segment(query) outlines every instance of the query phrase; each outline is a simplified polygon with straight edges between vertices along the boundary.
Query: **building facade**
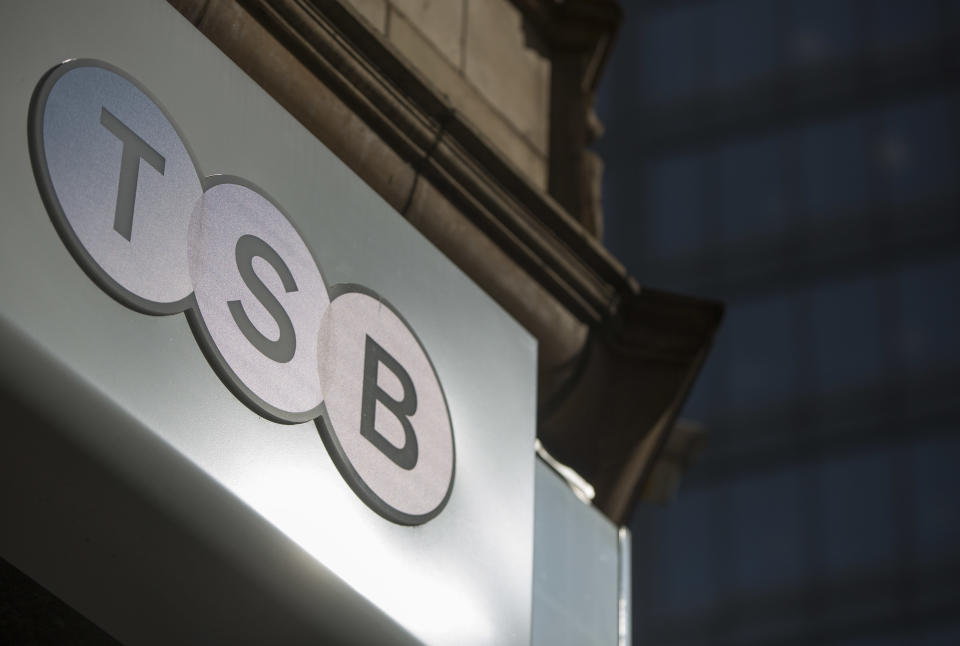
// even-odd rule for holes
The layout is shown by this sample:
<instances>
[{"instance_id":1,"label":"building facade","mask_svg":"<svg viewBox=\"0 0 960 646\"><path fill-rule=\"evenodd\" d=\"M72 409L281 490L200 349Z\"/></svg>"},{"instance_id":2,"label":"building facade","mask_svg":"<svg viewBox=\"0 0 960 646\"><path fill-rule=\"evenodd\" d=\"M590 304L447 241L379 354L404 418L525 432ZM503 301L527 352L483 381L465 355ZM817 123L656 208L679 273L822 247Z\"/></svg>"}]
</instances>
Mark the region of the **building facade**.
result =
<instances>
[{"instance_id":1,"label":"building facade","mask_svg":"<svg viewBox=\"0 0 960 646\"><path fill-rule=\"evenodd\" d=\"M957 399L952 389L958 364L956 285L960 268L958 218L958 31L960 8L956 2L718 1L649 1L630 6L599 99L602 118L618 136L598 143L609 169L605 199L607 245L642 282L725 300L728 318L684 415L706 427L707 445L669 507L640 507L633 518L638 644L946 644L958 641L956 575L960 521L957 502Z\"/></svg>"},{"instance_id":2,"label":"building facade","mask_svg":"<svg viewBox=\"0 0 960 646\"><path fill-rule=\"evenodd\" d=\"M229 487L258 489L230 468L264 436L249 434L246 444L233 452L208 443L214 436L190 433L199 418L176 418L175 406L156 411L152 429L139 424L158 401L129 379L110 371L137 356L130 346L105 353L105 361L82 354L108 341L114 324L118 343L142 333L116 306L152 315L165 326L166 355L146 344L161 373L170 377L175 368L167 363L204 357L210 362L181 379L165 378L154 395L183 391L215 374L235 397L262 416L248 423L301 423L311 416L333 463L370 510L400 526L430 521L450 497L421 514L403 512L385 502L357 472L331 421L336 415L332 398L294 414L265 398L239 376L204 317L203 264L200 242L173 246L179 260L189 255L190 280L176 262L159 262L148 280L172 271L183 285L193 285L178 301L141 298L101 265L74 225L77 213L94 213L108 246L134 243L121 207L146 198L129 181L193 164L188 186L202 201L177 209L178 228L189 219L191 236L221 229L205 227L216 195L259 194L257 205L279 223L262 236L305 231L297 281L277 270L285 294L299 291L292 286L306 276L323 283L311 245L327 250L326 273L342 276L329 292L317 289L318 302L390 302L347 269L388 285L408 270L422 289L392 288L421 305L416 314L389 306L384 311L409 347L420 347L426 358L413 378L367 334L367 357L374 360L373 382L363 368L363 392L375 392L372 416L385 404L398 421L414 382L423 376L433 384L446 361L462 360L458 371L474 387L461 389L461 400L472 404L450 412L441 386L432 401L450 416L480 410L474 399L497 392L484 415L472 418L470 441L486 443L482 451L459 455L460 477L471 481L485 464L488 485L453 498L454 515L486 508L489 518L475 514L453 531L490 521L521 520L500 544L486 533L471 558L453 559L458 541L434 543L434 556L477 570L487 557L502 547L519 573L501 572L503 595L491 594L493 567L472 574L484 580L484 603L499 605L511 621L476 623L510 643L526 643L530 625L579 644L585 639L627 643L626 599L630 598L621 567L627 558L624 525L639 498L652 495L668 453L675 420L712 345L723 307L708 300L641 286L603 245L600 185L603 164L589 146L603 131L593 107L596 88L622 18L616 2L543 0L398 1L176 0L169 3L118 5L104 0L98 10L127 29L100 33L93 7L60 6L74 25L54 25L42 8L9 7L5 22L30 52L29 66L45 69L28 82L8 69L10 96L3 132L26 134L23 149L7 148L5 162L12 178L32 170L36 185L11 179L10 193L34 214L42 205L80 267L114 300L102 323L81 328L94 336L72 345L56 322L51 330L37 323L31 285L44 305L56 300L40 269L4 286L9 305L2 311L9 369L2 384L18 432L5 438L14 449L41 450L30 426L80 434L134 480L164 470L177 476L173 487L161 488L156 478L140 481L162 505L182 487L199 482L175 462L185 454L202 463L208 457ZM374 573L351 560L345 543L313 533L319 544L344 557L334 571L358 585L341 595L320 596L334 609L323 612L304 607L313 569L296 569L297 548L274 532L288 536L317 521L313 514L292 513L295 504L306 503L302 487L287 486L290 505L272 495L259 501L284 520L272 528L243 524L253 518L213 483L182 509L191 530L166 537L186 552L195 530L221 547L232 535L263 548L264 560L238 558L229 550L173 571L120 545L158 520L129 499L139 488L101 487L102 498L65 486L56 471L34 469L7 451L10 480L0 492L11 518L37 520L39 511L20 495L15 480L29 477L56 510L77 510L78 529L59 534L71 550L48 549L25 521L3 539L32 575L74 593L84 588L63 559L77 550L73 564L92 558L86 578L92 596L79 604L80 615L42 591L12 566L5 569L12 630L20 639L58 629L94 643L109 643L81 615L119 606L136 611L114 615L114 630L129 636L158 621L149 606L184 609L195 602L197 615L181 614L146 640L185 633L195 620L200 635L226 635L231 631L255 642L257 635L298 635L325 628L333 638L358 640L339 613L362 622L366 634L444 644L444 619L456 621L456 613L439 613L431 621L402 595L396 582L380 586L370 582ZM282 255L246 238L236 244L236 268L278 325L280 337L275 341L253 324L240 326L235 303L229 309L244 337L269 357L297 347L286 343L282 312L266 306L278 297L256 277L255 258L286 268ZM537 463L537 480L554 501L573 498L571 488L593 503L572 515L577 531L565 531L563 517L554 518L557 530L535 540L538 553L556 556L563 565L537 579L533 540L533 434L554 472ZM16 234L7 239L3 261L40 262L52 238L49 224L30 217L6 214ZM66 193L64 186L105 168L102 155L80 161L86 142L68 124L87 123L89 140L111 145L121 178L115 189L103 171L103 190ZM218 607L214 582L255 612L243 616L249 631L209 620ZM71 391L83 412L68 420L64 411L38 405L40 384ZM403 447L379 442L397 468L409 470L418 464L409 426L402 425ZM473 333L475 341L430 357L408 318L433 339ZM109 583L134 579L142 567L164 585L137 588L149 597L138 606ZM400 532L346 506L345 520L372 531L356 538L369 546L381 536ZM331 216L321 211L326 198L339 205L360 204L357 219L340 220L333 234L320 231ZM159 432L162 442L153 462L144 448L155 439L150 433L117 436L114 443L93 429L101 419L108 435L128 425ZM80 301L73 314L89 322L97 317L89 285L72 291ZM584 546L601 535L581 532L595 523L613 557L591 561ZM557 607L507 602L541 584ZM606 593L615 603L598 603L580 584L601 572ZM211 430L224 431L220 414L238 404L212 393ZM116 216L69 196L93 195L96 201L116 190ZM106 87L145 107L121 119ZM112 521L91 509L118 504L139 520ZM388 395L376 367L388 366L405 396ZM182 312L202 352L193 355L182 344L187 329L172 322ZM194 597L167 594L176 570L198 585L183 586ZM467 356L493 377L485 390L462 364ZM144 114L154 115L159 129L138 132L126 124ZM483 632L458 623L452 633L483 643ZM386 238L409 247L401 259L382 252ZM409 568L411 560L377 549L374 557ZM316 172L316 186L338 187L308 200L313 182L303 177ZM178 52L164 68L163 33ZM57 445L58 455L72 469L72 445ZM94 548L79 548L87 528L96 530ZM135 78L111 55L131 62L145 75ZM85 97L105 102L77 115ZM453 593L445 599L467 609L467 598ZM429 567L407 573L418 581L429 578ZM76 372L55 369L69 354ZM258 591L270 591L262 608L252 602ZM42 347L51 362L33 370ZM443 601L441 586L419 590ZM440 316L446 294L455 316ZM363 606L362 588L381 614ZM279 402L299 391L274 389ZM454 478L452 442L445 473ZM195 53L196 78L183 58ZM372 421L363 436L383 436ZM192 145L175 124L190 125ZM604 620L602 632L580 617ZM239 132L233 139L222 132L228 122ZM536 362L535 375L524 373L524 361ZM126 566L104 566L114 554ZM504 493L502 506L493 505L493 492ZM258 187L266 177L277 195ZM184 112L192 93L201 103ZM24 255L34 242L44 253ZM91 84L60 79L102 79Z\"/></svg>"}]
</instances>

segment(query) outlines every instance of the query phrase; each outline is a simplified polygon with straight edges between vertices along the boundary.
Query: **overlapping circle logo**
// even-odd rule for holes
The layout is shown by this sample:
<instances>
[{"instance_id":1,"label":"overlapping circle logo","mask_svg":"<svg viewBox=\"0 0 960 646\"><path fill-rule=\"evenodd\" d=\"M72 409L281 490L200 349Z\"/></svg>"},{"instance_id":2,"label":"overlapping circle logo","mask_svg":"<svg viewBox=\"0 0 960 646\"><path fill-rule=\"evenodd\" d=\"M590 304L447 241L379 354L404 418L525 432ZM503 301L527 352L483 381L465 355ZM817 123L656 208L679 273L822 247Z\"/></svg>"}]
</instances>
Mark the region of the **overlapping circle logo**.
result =
<instances>
[{"instance_id":1,"label":"overlapping circle logo","mask_svg":"<svg viewBox=\"0 0 960 646\"><path fill-rule=\"evenodd\" d=\"M361 499L382 516L401 524L421 524L440 512L451 495L455 466L453 431L444 391L428 354L408 323L392 305L368 288L353 284L327 286L315 255L280 206L252 182L228 175L202 176L182 135L155 99L126 73L102 61L79 59L56 66L40 80L31 103L28 126L31 157L41 196L59 235L78 263L100 287L125 306L154 316L185 312L200 347L223 382L250 408L273 421L292 424L315 419L320 436L344 478Z\"/></svg>"},{"instance_id":2,"label":"overlapping circle logo","mask_svg":"<svg viewBox=\"0 0 960 646\"><path fill-rule=\"evenodd\" d=\"M411 524L422 522L436 514L446 502L453 477L453 436L445 398L426 351L402 316L373 292L358 285L336 285L332 290L336 295L322 319L318 344L321 387L326 394L326 404L318 424L329 452L358 494L381 513Z\"/></svg>"},{"instance_id":3,"label":"overlapping circle logo","mask_svg":"<svg viewBox=\"0 0 960 646\"><path fill-rule=\"evenodd\" d=\"M317 364L317 347L320 319L330 303L324 280L310 250L286 216L262 192L237 177L215 176L205 181L206 190L195 206L189 230L189 271L194 287L194 306L188 315L195 332L215 367L253 408L279 421L304 421L318 417L323 397Z\"/></svg>"}]
</instances>

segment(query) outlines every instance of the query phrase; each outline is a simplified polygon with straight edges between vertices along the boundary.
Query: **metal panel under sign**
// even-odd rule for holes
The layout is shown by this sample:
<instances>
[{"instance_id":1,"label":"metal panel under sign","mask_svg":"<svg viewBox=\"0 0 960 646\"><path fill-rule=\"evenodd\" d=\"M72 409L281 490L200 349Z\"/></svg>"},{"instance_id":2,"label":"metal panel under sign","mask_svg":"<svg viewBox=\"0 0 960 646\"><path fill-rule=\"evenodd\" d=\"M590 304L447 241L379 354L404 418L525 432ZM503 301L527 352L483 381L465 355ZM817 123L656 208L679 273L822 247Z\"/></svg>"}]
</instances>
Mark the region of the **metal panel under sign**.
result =
<instances>
[{"instance_id":1,"label":"metal panel under sign","mask_svg":"<svg viewBox=\"0 0 960 646\"><path fill-rule=\"evenodd\" d=\"M0 554L125 643L317 643L527 644L531 638L536 342L429 243L165 2L145 0L92 0L77 2L9 3L1 7L0 185L4 196L0 242L0 396L8 421L0 436Z\"/></svg>"}]
</instances>

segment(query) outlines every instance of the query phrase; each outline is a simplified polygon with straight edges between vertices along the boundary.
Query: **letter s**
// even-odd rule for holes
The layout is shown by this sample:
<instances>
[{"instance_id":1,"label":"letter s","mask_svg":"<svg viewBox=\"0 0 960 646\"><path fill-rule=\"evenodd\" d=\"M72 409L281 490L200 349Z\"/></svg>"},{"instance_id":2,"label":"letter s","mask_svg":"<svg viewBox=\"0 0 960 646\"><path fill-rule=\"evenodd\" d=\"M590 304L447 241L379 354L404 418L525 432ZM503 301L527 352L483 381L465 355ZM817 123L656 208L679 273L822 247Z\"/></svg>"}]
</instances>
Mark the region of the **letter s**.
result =
<instances>
[{"instance_id":1,"label":"letter s","mask_svg":"<svg viewBox=\"0 0 960 646\"><path fill-rule=\"evenodd\" d=\"M239 300L228 301L228 306L236 324L244 335L262 354L279 363L289 362L294 356L296 348L296 337L293 325L286 311L253 270L252 261L254 257L259 257L266 261L278 274L287 293L294 292L298 289L290 270L279 254L262 239L253 235L245 234L238 239L235 250L236 262L241 277L247 287L260 302L277 323L280 333L276 340L272 340L263 335L251 322Z\"/></svg>"}]
</instances>

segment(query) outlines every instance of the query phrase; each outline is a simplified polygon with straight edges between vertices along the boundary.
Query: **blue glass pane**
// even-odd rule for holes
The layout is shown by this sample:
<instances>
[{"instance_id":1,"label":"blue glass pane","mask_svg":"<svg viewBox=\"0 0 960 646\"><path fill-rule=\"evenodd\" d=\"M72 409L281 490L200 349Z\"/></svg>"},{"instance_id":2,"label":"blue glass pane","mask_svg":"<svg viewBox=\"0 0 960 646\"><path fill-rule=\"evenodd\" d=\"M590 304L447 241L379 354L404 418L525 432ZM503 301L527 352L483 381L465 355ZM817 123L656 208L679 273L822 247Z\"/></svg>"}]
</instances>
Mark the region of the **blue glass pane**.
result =
<instances>
[{"instance_id":1,"label":"blue glass pane","mask_svg":"<svg viewBox=\"0 0 960 646\"><path fill-rule=\"evenodd\" d=\"M849 118L843 120L807 126L801 134L804 174L806 178L806 204L810 217L816 219L828 218L844 212L863 210L869 203L868 183L867 144L864 123L858 118Z\"/></svg>"},{"instance_id":2,"label":"blue glass pane","mask_svg":"<svg viewBox=\"0 0 960 646\"><path fill-rule=\"evenodd\" d=\"M827 642L831 646L915 646L917 643L916 636L896 635L880 635L872 631L867 627L868 636L845 639L838 641L833 641Z\"/></svg>"},{"instance_id":3,"label":"blue glass pane","mask_svg":"<svg viewBox=\"0 0 960 646\"><path fill-rule=\"evenodd\" d=\"M643 79L643 94L648 102L657 103L671 100L705 88L710 83L709 47L713 40L713 7L708 4L693 3L689 5L682 4L653 15L639 36L642 49L640 60Z\"/></svg>"},{"instance_id":4,"label":"blue glass pane","mask_svg":"<svg viewBox=\"0 0 960 646\"><path fill-rule=\"evenodd\" d=\"M853 571L868 571L888 572L895 570L899 556L898 533L902 521L911 522L911 518L901 519L896 517L894 511L894 469L898 462L903 463L909 458L903 449L880 448L870 452L842 458L828 458L820 464L818 482L819 518L816 524L819 536L817 561L825 576L835 578Z\"/></svg>"},{"instance_id":5,"label":"blue glass pane","mask_svg":"<svg viewBox=\"0 0 960 646\"><path fill-rule=\"evenodd\" d=\"M752 410L782 403L793 397L798 388L797 355L807 350L796 347L796 320L792 301L785 297L776 297L771 299L733 306L728 309L724 325L727 329L722 341L730 346L725 349L730 359L727 363L726 388L730 408L736 410Z\"/></svg>"},{"instance_id":6,"label":"blue glass pane","mask_svg":"<svg viewBox=\"0 0 960 646\"><path fill-rule=\"evenodd\" d=\"M922 641L914 641L924 646L955 646L960 643L960 623L955 623L952 625L933 628L927 631Z\"/></svg>"},{"instance_id":7,"label":"blue glass pane","mask_svg":"<svg viewBox=\"0 0 960 646\"><path fill-rule=\"evenodd\" d=\"M872 44L876 50L892 49L936 37L938 33L938 0L873 0L863 4L868 11Z\"/></svg>"},{"instance_id":8,"label":"blue glass pane","mask_svg":"<svg viewBox=\"0 0 960 646\"><path fill-rule=\"evenodd\" d=\"M889 202L904 203L945 194L956 190L957 166L954 129L957 118L947 98L941 97L936 99L894 108L884 112L882 132L874 147L875 163L883 180L880 185L883 196Z\"/></svg>"},{"instance_id":9,"label":"blue glass pane","mask_svg":"<svg viewBox=\"0 0 960 646\"><path fill-rule=\"evenodd\" d=\"M960 426L951 433L916 444L913 450L913 470L915 481L916 549L918 561L929 563L960 558L960 487Z\"/></svg>"},{"instance_id":10,"label":"blue glass pane","mask_svg":"<svg viewBox=\"0 0 960 646\"><path fill-rule=\"evenodd\" d=\"M785 207L782 181L785 173L782 163L782 137L767 137L742 141L722 149L719 155L722 185L719 209L710 216L719 218L722 224L722 242L727 243L769 237L781 233L786 227L788 214Z\"/></svg>"},{"instance_id":11,"label":"blue glass pane","mask_svg":"<svg viewBox=\"0 0 960 646\"><path fill-rule=\"evenodd\" d=\"M883 352L895 352L885 342L881 325L880 292L876 277L869 277L849 282L828 284L811 292L815 359L817 384L822 393L849 391L883 380L886 359Z\"/></svg>"},{"instance_id":12,"label":"blue glass pane","mask_svg":"<svg viewBox=\"0 0 960 646\"><path fill-rule=\"evenodd\" d=\"M945 2L946 14L946 21L949 30L956 31L960 26L960 0L948 0Z\"/></svg>"},{"instance_id":13,"label":"blue glass pane","mask_svg":"<svg viewBox=\"0 0 960 646\"><path fill-rule=\"evenodd\" d=\"M647 169L645 188L646 249L655 257L666 258L688 254L701 246L703 173L702 158L698 156L680 156L653 163Z\"/></svg>"},{"instance_id":14,"label":"blue glass pane","mask_svg":"<svg viewBox=\"0 0 960 646\"><path fill-rule=\"evenodd\" d=\"M955 370L960 368L960 331L957 326L960 319L960 301L957 297L957 287L960 283L960 256L911 266L901 270L898 280L900 305L902 311L900 324L901 334L900 352L908 374L917 377L930 372L951 368Z\"/></svg>"},{"instance_id":15,"label":"blue glass pane","mask_svg":"<svg viewBox=\"0 0 960 646\"><path fill-rule=\"evenodd\" d=\"M714 58L714 77L716 85L723 88L736 86L752 80L770 76L776 67L779 36L776 27L776 3L765 0L728 0L716 14L716 48Z\"/></svg>"},{"instance_id":16,"label":"blue glass pane","mask_svg":"<svg viewBox=\"0 0 960 646\"><path fill-rule=\"evenodd\" d=\"M728 505L723 491L701 489L683 493L665 509L655 556L647 561L650 568L648 575L660 591L651 602L653 606L648 610L653 614L682 614L707 608L719 601L723 592L718 571L724 555L724 545L729 543L727 535L728 527L718 525L718 520L723 519Z\"/></svg>"},{"instance_id":17,"label":"blue glass pane","mask_svg":"<svg viewBox=\"0 0 960 646\"><path fill-rule=\"evenodd\" d=\"M863 46L858 21L858 16L852 0L791 0L789 14L790 20L783 41L787 62L800 66L821 64L831 60L847 58L856 55Z\"/></svg>"},{"instance_id":18,"label":"blue glass pane","mask_svg":"<svg viewBox=\"0 0 960 646\"><path fill-rule=\"evenodd\" d=\"M811 486L807 470L794 468L740 479L730 485L731 508L727 518L732 536L732 553L728 555L732 569L729 595L755 596L765 590L774 591L800 588L808 574L805 541L810 534L803 513L808 506L802 500Z\"/></svg>"}]
</instances>

